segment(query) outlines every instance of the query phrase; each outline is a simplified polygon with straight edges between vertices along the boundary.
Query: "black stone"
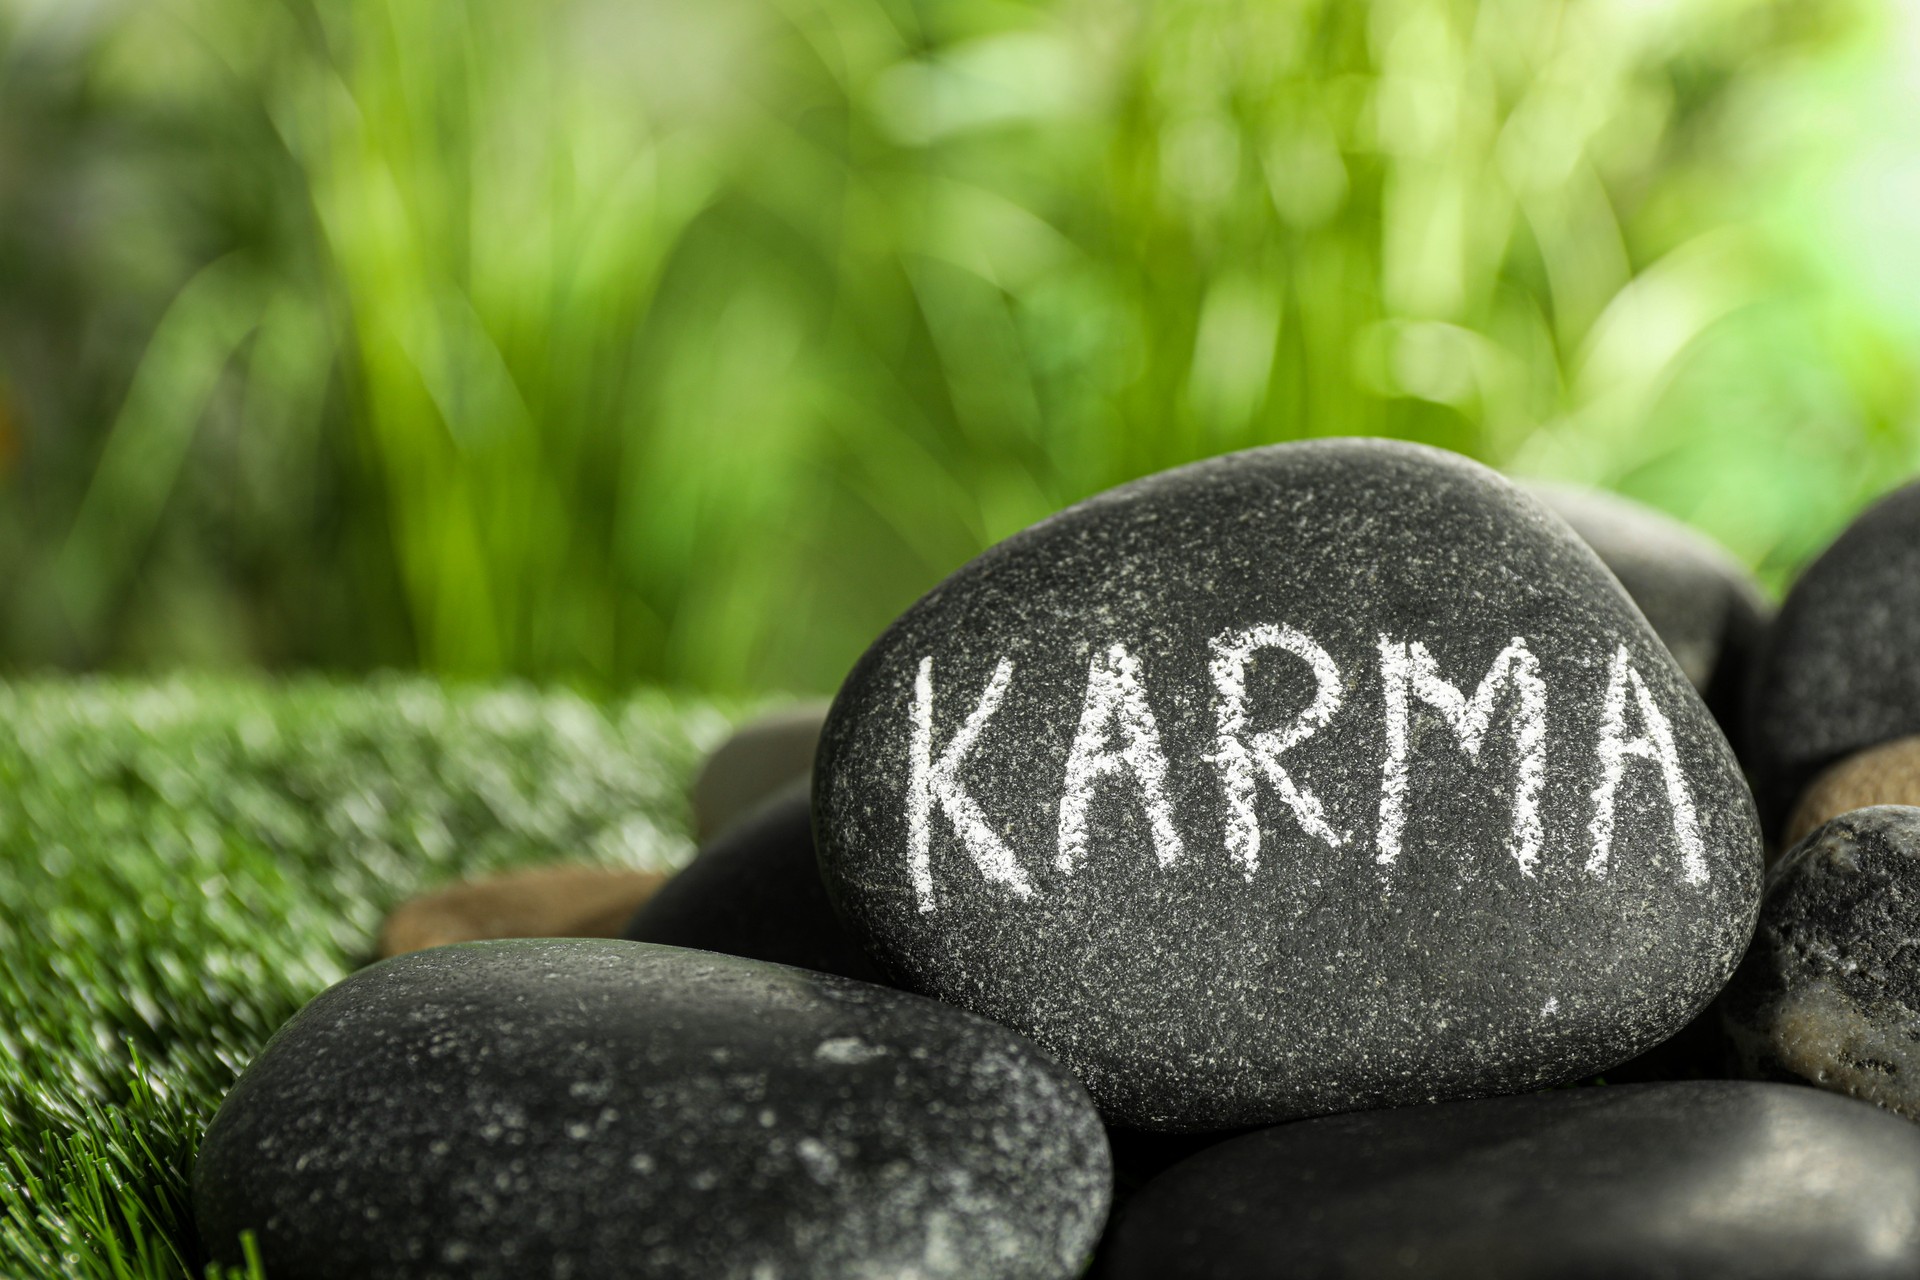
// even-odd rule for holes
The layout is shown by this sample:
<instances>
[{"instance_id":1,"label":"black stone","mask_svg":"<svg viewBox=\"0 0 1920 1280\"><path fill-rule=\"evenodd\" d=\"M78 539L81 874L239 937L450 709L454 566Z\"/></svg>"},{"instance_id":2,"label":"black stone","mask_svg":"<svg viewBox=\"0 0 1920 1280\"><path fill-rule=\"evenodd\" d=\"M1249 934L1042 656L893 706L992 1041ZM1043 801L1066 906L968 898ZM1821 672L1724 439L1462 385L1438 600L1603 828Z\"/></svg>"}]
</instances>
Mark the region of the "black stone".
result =
<instances>
[{"instance_id":1,"label":"black stone","mask_svg":"<svg viewBox=\"0 0 1920 1280\"><path fill-rule=\"evenodd\" d=\"M1230 1138L1238 1131L1197 1133L1165 1133L1110 1126L1107 1133L1115 1171L1114 1207L1116 1212L1133 1195L1167 1169L1199 1152Z\"/></svg>"},{"instance_id":2,"label":"black stone","mask_svg":"<svg viewBox=\"0 0 1920 1280\"><path fill-rule=\"evenodd\" d=\"M1102 1246L1102 1280L1240 1280L1416 1277L1482 1280L1661 1280L1863 1280L1920 1274L1920 1129L1858 1103L1796 1086L1720 1081L1602 1087L1330 1117L1272 1128L1213 1147L1173 1168L1134 1196Z\"/></svg>"},{"instance_id":3,"label":"black stone","mask_svg":"<svg viewBox=\"0 0 1920 1280\"><path fill-rule=\"evenodd\" d=\"M803 782L778 795L735 824L645 902L622 933L631 940L718 952L882 983L886 981L837 916L822 883L814 848L807 783Z\"/></svg>"},{"instance_id":4,"label":"black stone","mask_svg":"<svg viewBox=\"0 0 1920 1280\"><path fill-rule=\"evenodd\" d=\"M729 827L754 813L763 803L793 783L809 779L819 733L828 706L825 702L806 702L779 708L739 725L702 763L688 793L698 843L707 845Z\"/></svg>"},{"instance_id":5,"label":"black stone","mask_svg":"<svg viewBox=\"0 0 1920 1280\"><path fill-rule=\"evenodd\" d=\"M1728 1079L1738 1074L1733 1067L1730 1043L1721 1021L1717 1003L1708 1007L1672 1036L1631 1058L1608 1068L1596 1076L1592 1082L1610 1085L1670 1081Z\"/></svg>"},{"instance_id":6,"label":"black stone","mask_svg":"<svg viewBox=\"0 0 1920 1280\"><path fill-rule=\"evenodd\" d=\"M1533 483L1526 487L1560 515L1588 543L1633 599L1733 743L1741 742L1741 720L1753 661L1773 612L1750 573L1727 551L1695 529L1655 509L1610 492L1568 485Z\"/></svg>"},{"instance_id":7,"label":"black stone","mask_svg":"<svg viewBox=\"0 0 1920 1280\"><path fill-rule=\"evenodd\" d=\"M1109 1153L1090 1099L1070 1076L1013 1033L926 1000L844 979L730 957L612 940L519 940L450 946L389 960L350 977L309 1003L262 1051L223 1104L206 1137L193 1178L196 1221L216 1260L238 1263L242 1231L256 1231L267 1272L277 1280L685 1277L1074 1276L1091 1252L1111 1194Z\"/></svg>"},{"instance_id":8,"label":"black stone","mask_svg":"<svg viewBox=\"0 0 1920 1280\"><path fill-rule=\"evenodd\" d=\"M1770 833L1777 830L1805 785L1823 768L1860 750L1920 732L1920 544L1920 483L1896 491L1868 509L1804 572L1789 591L1761 649L1752 678L1744 756L1755 777L1755 792Z\"/></svg>"},{"instance_id":9,"label":"black stone","mask_svg":"<svg viewBox=\"0 0 1920 1280\"><path fill-rule=\"evenodd\" d=\"M1154 1131L1222 1129L1338 1110L1522 1090L1589 1076L1675 1033L1720 990L1748 940L1758 900L1761 851L1750 798L1729 747L1683 675L1594 553L1533 499L1485 468L1441 451L1384 442L1326 441L1261 449L1171 471L1094 498L1004 542L954 574L895 622L860 660L832 707L815 771L815 819L824 876L847 924L898 981L1029 1033L1084 1079L1110 1122ZM1257 762L1249 768L1260 841L1256 865L1229 841L1228 766L1211 642L1260 624L1308 654L1302 635L1323 647L1338 708L1277 758L1293 784L1311 791L1337 847L1313 833ZM1379 861L1389 739L1383 647L1418 643L1467 699L1491 671L1536 668L1544 692L1535 849L1516 820L1528 720L1513 683L1499 686L1474 757L1439 710L1410 695L1402 847L1391 867ZM1149 822L1143 770L1117 765L1091 787L1082 853L1061 869L1063 789L1094 666L1116 672L1130 663L1155 726L1172 838ZM1606 691L1630 667L1665 724L1698 843L1687 859L1663 768L1644 755L1623 754L1606 872L1591 871ZM1249 661L1239 745L1298 724L1324 684L1306 658L1273 646ZM975 860L959 836L962 790L1007 858ZM1653 738L1627 674L1617 746ZM1097 718L1088 741L1115 751L1149 736ZM915 883L916 804L925 801L925 881ZM963 758L952 755L970 720L981 726Z\"/></svg>"},{"instance_id":10,"label":"black stone","mask_svg":"<svg viewBox=\"0 0 1920 1280\"><path fill-rule=\"evenodd\" d=\"M1920 912L1920 807L1880 806L1848 812L1816 829L1771 868L1754 942L1720 1003L1740 1072L1756 1078L1800 1081L1856 1096L1920 1121L1920 952L1915 949L1915 921Z\"/></svg>"}]
</instances>

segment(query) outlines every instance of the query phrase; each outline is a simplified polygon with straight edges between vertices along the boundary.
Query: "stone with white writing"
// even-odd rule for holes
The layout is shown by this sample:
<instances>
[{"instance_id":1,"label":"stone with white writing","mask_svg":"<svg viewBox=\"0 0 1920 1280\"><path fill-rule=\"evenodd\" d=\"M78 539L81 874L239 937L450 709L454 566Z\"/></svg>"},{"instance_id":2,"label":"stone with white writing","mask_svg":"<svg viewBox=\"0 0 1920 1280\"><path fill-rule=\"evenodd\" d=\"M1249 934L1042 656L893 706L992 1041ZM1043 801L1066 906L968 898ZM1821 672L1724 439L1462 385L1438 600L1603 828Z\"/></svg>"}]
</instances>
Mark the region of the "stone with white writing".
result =
<instances>
[{"instance_id":1,"label":"stone with white writing","mask_svg":"<svg viewBox=\"0 0 1920 1280\"><path fill-rule=\"evenodd\" d=\"M1548 1280L1559 1277L1662 1277L1671 1280L1871 1280L1920 1275L1920 1129L1864 1105L1808 1089L1738 1080L1588 1088L1328 1117L1267 1129L1211 1147L1150 1182L1121 1212L1103 1247L1098 1280L1263 1280L1279 1276L1343 1280Z\"/></svg>"},{"instance_id":2,"label":"stone with white writing","mask_svg":"<svg viewBox=\"0 0 1920 1280\"><path fill-rule=\"evenodd\" d=\"M885 980L837 916L820 877L812 833L808 787L804 781L792 785L734 824L643 904L627 923L621 935L630 940L707 950L877 982Z\"/></svg>"},{"instance_id":3,"label":"stone with white writing","mask_svg":"<svg viewBox=\"0 0 1920 1280\"><path fill-rule=\"evenodd\" d=\"M1915 948L1915 906L1920 903L1920 808L1890 805L1857 810L1829 821L1788 852L1770 871L1755 940L1720 1003L1741 1075L1800 1082L1842 1092L1920 1121L1920 949Z\"/></svg>"},{"instance_id":4,"label":"stone with white writing","mask_svg":"<svg viewBox=\"0 0 1920 1280\"><path fill-rule=\"evenodd\" d=\"M1572 485L1533 482L1525 486L1571 525L1626 589L1731 739L1737 743L1749 672L1773 611L1750 572L1722 547L1697 530L1653 508L1614 493Z\"/></svg>"},{"instance_id":5,"label":"stone with white writing","mask_svg":"<svg viewBox=\"0 0 1920 1280\"><path fill-rule=\"evenodd\" d=\"M1866 510L1800 576L1786 596L1757 659L1751 685L1744 756L1755 777L1755 793L1771 833L1788 814L1804 788L1822 769L1863 749L1920 733L1920 566L1920 482L1901 488Z\"/></svg>"},{"instance_id":6,"label":"stone with white writing","mask_svg":"<svg viewBox=\"0 0 1920 1280\"><path fill-rule=\"evenodd\" d=\"M216 1262L242 1264L247 1231L274 1280L478 1280L873 1276L1060 1278L1079 1275L1106 1217L1111 1179L1109 1151L1089 1097L1071 1076L1018 1035L935 1002L846 979L709 953L611 940L519 940L454 945L392 959L355 974L309 1003L261 1052L218 1110L193 1173L196 1223Z\"/></svg>"},{"instance_id":7,"label":"stone with white writing","mask_svg":"<svg viewBox=\"0 0 1920 1280\"><path fill-rule=\"evenodd\" d=\"M935 588L884 632L851 672L828 717L815 774L815 826L828 887L849 924L897 981L1027 1032L1081 1075L1111 1122L1155 1130L1213 1130L1358 1107L1530 1089L1592 1074L1669 1036L1712 999L1745 947L1757 907L1761 851L1751 801L1730 750L1690 684L1591 550L1536 501L1484 467L1436 450L1384 441L1323 441L1259 449L1167 472L1090 499L998 545Z\"/></svg>"}]
</instances>

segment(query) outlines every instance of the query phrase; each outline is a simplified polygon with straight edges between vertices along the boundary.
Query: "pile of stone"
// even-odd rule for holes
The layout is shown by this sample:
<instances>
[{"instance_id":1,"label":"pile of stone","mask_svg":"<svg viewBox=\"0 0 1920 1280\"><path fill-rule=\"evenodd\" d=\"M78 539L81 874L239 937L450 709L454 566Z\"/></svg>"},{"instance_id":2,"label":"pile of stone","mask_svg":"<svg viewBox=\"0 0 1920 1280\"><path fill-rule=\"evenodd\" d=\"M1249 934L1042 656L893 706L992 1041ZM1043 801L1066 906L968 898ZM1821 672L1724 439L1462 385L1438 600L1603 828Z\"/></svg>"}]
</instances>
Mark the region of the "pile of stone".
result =
<instances>
[{"instance_id":1,"label":"pile of stone","mask_svg":"<svg viewBox=\"0 0 1920 1280\"><path fill-rule=\"evenodd\" d=\"M1599 494L1519 487L1457 456L1406 444L1324 440L1257 450L1184 467L1096 496L996 546L916 602L864 654L832 703L749 728L711 760L692 797L704 849L672 880L465 886L395 915L381 961L315 999L255 1059L210 1126L194 1178L196 1218L211 1257L287 1277L979 1277L1558 1276L1888 1276L1920 1273L1920 1055L1920 808L1920 601L1920 488L1870 510L1797 584L1776 618L1732 558L1663 516ZM1763 832L1796 842L1767 870Z\"/></svg>"}]
</instances>

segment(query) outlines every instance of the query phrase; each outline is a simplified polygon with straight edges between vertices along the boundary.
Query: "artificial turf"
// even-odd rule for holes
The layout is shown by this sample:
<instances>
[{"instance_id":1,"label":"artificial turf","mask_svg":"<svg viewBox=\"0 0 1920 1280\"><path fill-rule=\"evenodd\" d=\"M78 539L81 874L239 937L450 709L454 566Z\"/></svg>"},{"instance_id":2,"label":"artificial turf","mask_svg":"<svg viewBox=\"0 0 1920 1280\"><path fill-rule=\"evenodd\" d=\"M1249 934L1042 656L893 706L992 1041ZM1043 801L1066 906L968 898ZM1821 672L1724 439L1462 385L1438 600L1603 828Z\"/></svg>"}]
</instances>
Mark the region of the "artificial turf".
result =
<instances>
[{"instance_id":1,"label":"artificial turf","mask_svg":"<svg viewBox=\"0 0 1920 1280\"><path fill-rule=\"evenodd\" d=\"M726 731L727 712L708 703L649 693L609 705L524 689L466 689L395 677L363 682L44 680L0 686L0 1274L12 1280L144 1280L208 1275L193 1236L187 1182L200 1133L232 1080L278 1026L309 998L365 961L382 914L400 898L459 875L564 858L643 866L675 865L688 854L683 786L701 750Z\"/></svg>"}]
</instances>

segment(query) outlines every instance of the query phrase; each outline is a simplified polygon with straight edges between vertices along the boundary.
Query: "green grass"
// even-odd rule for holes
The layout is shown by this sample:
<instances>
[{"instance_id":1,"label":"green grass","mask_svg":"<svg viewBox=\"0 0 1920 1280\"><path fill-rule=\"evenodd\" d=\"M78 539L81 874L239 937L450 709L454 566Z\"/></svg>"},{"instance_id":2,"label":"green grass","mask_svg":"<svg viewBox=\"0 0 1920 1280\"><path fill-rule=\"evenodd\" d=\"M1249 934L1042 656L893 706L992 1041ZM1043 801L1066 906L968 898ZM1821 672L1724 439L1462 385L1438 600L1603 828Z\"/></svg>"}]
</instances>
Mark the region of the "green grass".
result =
<instances>
[{"instance_id":1,"label":"green grass","mask_svg":"<svg viewBox=\"0 0 1920 1280\"><path fill-rule=\"evenodd\" d=\"M0 668L256 664L524 676L616 691L643 682L721 690L830 689L878 628L964 558L1068 502L1145 472L1242 446L1320 434L1389 433L1455 448L1518 472L1616 486L1705 527L1777 584L1870 497L1920 465L1920 257L1909 227L1920 171L1911 8L1894 0L1178 0L1126 6L1075 0L617 0L178 0L96 5L0 0Z\"/></svg>"},{"instance_id":2,"label":"green grass","mask_svg":"<svg viewBox=\"0 0 1920 1280\"><path fill-rule=\"evenodd\" d=\"M362 685L193 680L40 682L0 686L0 1274L14 1280L164 1280L197 1274L186 1181L201 1130L231 1081L270 1034L306 1000L365 961L384 910L421 887L474 871L566 858L658 867L686 856L683 785L699 753L727 723L711 705L646 695L606 706L523 690L450 690L423 680L385 679Z\"/></svg>"}]
</instances>

